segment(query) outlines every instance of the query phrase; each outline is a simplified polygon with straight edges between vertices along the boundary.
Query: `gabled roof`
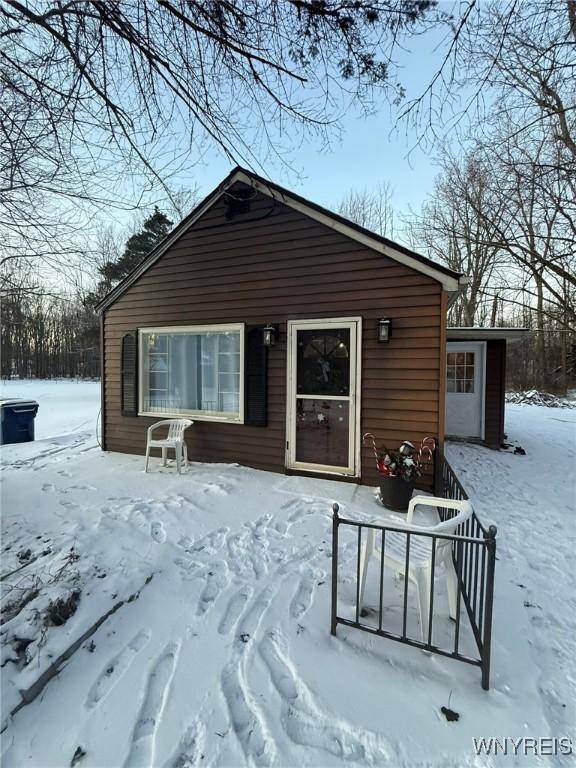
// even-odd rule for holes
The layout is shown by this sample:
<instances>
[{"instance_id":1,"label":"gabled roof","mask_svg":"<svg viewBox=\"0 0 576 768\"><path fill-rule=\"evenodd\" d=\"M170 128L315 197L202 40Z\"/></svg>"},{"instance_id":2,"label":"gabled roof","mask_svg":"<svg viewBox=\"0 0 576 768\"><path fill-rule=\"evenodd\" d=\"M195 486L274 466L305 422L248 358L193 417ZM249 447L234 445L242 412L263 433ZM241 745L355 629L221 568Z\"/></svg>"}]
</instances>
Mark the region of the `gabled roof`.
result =
<instances>
[{"instance_id":1,"label":"gabled roof","mask_svg":"<svg viewBox=\"0 0 576 768\"><path fill-rule=\"evenodd\" d=\"M371 231L276 184L267 180L248 170L236 167L186 218L127 276L96 305L96 310L101 313L110 306L182 236L191 226L219 200L234 183L241 182L299 212L380 253L436 280L450 293L457 292L465 282L463 275L431 260L405 247Z\"/></svg>"}]
</instances>

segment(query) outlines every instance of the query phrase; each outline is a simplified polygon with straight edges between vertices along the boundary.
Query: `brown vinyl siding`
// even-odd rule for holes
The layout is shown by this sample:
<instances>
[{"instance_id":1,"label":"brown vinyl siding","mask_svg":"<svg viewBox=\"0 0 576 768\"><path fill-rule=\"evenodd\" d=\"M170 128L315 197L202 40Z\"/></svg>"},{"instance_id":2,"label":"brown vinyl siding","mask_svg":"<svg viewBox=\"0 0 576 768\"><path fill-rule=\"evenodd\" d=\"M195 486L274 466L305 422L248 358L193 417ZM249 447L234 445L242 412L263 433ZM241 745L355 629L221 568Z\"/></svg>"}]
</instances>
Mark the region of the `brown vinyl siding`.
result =
<instances>
[{"instance_id":1,"label":"brown vinyl siding","mask_svg":"<svg viewBox=\"0 0 576 768\"><path fill-rule=\"evenodd\" d=\"M268 427L252 427L231 423L197 421L188 433L190 457L202 461L234 462L267 470L284 471L286 431L286 340L287 320L359 316L363 317L361 432L372 431L381 441L393 446L406 438L417 444L424 436L442 433L443 393L440 384L444 359L440 352L445 336L445 299L440 284L267 197L260 195L252 201L250 211L226 221L224 200L218 202L104 312L104 339L105 436L107 450L143 454L146 429L156 418L120 416L120 345L123 334L141 327L237 322L280 325L279 343L270 349L268 375ZM384 315L393 319L393 337L388 345L377 344L376 320ZM362 482L376 484L377 475L371 450L365 448L362 455Z\"/></svg>"},{"instance_id":2,"label":"brown vinyl siding","mask_svg":"<svg viewBox=\"0 0 576 768\"><path fill-rule=\"evenodd\" d=\"M505 385L506 344L506 340L488 340L486 348L486 375L485 398L485 436L484 443L488 446L494 448L500 448L504 438Z\"/></svg>"}]
</instances>

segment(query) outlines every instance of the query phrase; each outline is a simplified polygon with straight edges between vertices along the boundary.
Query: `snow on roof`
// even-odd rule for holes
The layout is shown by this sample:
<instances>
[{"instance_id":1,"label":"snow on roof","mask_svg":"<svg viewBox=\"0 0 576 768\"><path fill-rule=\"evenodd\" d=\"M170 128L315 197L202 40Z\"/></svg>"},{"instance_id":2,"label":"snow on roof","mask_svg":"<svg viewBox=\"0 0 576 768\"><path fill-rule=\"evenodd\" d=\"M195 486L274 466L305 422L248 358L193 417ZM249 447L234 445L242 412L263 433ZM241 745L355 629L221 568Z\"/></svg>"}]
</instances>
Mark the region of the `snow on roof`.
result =
<instances>
[{"instance_id":1,"label":"snow on roof","mask_svg":"<svg viewBox=\"0 0 576 768\"><path fill-rule=\"evenodd\" d=\"M531 332L531 330L526 328L486 327L468 326L470 327L447 327L447 338L449 341L454 340L505 340L509 343L513 343L518 341Z\"/></svg>"}]
</instances>

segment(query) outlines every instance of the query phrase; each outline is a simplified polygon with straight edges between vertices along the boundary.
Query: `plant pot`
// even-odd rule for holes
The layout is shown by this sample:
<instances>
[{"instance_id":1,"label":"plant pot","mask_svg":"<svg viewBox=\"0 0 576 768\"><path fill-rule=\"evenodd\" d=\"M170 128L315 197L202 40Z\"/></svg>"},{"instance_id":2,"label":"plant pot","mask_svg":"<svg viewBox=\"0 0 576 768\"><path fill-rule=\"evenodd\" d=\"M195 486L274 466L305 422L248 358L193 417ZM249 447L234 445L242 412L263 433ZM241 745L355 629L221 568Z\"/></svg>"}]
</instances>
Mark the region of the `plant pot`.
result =
<instances>
[{"instance_id":1,"label":"plant pot","mask_svg":"<svg viewBox=\"0 0 576 768\"><path fill-rule=\"evenodd\" d=\"M407 481L397 476L396 477L382 476L380 482L380 486L381 500L384 506L392 510L402 512L407 512L410 500L412 497L416 481L412 480Z\"/></svg>"}]
</instances>

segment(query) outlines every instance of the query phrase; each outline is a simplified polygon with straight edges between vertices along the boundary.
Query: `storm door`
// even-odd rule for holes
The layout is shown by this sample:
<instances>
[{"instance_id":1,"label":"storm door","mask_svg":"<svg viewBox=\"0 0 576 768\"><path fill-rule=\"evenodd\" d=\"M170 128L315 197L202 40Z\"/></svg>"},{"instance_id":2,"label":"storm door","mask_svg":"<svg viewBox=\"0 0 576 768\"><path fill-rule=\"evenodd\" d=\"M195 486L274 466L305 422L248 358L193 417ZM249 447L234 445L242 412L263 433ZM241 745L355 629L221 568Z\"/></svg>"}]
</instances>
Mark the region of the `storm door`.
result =
<instances>
[{"instance_id":1,"label":"storm door","mask_svg":"<svg viewBox=\"0 0 576 768\"><path fill-rule=\"evenodd\" d=\"M358 416L359 358L358 351L361 321L357 319L331 319L329 320L295 321L289 322L288 382L287 467L295 469L353 475L359 474L357 465L358 445Z\"/></svg>"}]
</instances>

